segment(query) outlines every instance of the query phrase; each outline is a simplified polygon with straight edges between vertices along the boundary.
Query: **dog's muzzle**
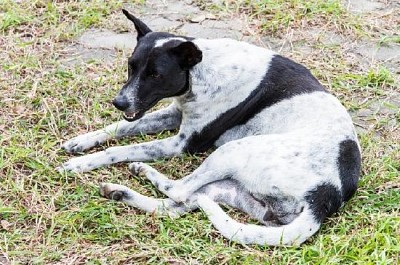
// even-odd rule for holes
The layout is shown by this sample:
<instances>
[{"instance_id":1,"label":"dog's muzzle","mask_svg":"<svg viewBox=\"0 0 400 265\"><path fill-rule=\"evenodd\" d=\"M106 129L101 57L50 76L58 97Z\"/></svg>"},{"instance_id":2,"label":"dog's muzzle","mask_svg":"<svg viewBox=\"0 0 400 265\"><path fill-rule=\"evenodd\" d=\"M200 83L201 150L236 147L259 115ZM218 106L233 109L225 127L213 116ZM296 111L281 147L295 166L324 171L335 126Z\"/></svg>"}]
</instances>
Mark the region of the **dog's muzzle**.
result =
<instances>
[{"instance_id":1,"label":"dog's muzzle","mask_svg":"<svg viewBox=\"0 0 400 265\"><path fill-rule=\"evenodd\" d=\"M125 96L116 96L112 102L112 104L119 110L124 111L128 109L129 107L129 102Z\"/></svg>"},{"instance_id":2,"label":"dog's muzzle","mask_svg":"<svg viewBox=\"0 0 400 265\"><path fill-rule=\"evenodd\" d=\"M123 115L124 119L130 122L138 119L142 117L144 113L145 112L140 110L138 111L133 111L129 110L130 104L126 97L124 96L116 96L112 102L112 103L117 109L124 112Z\"/></svg>"},{"instance_id":3,"label":"dog's muzzle","mask_svg":"<svg viewBox=\"0 0 400 265\"><path fill-rule=\"evenodd\" d=\"M144 113L145 112L138 111L136 112L124 112L123 115L124 119L130 122L134 121L142 117Z\"/></svg>"}]
</instances>

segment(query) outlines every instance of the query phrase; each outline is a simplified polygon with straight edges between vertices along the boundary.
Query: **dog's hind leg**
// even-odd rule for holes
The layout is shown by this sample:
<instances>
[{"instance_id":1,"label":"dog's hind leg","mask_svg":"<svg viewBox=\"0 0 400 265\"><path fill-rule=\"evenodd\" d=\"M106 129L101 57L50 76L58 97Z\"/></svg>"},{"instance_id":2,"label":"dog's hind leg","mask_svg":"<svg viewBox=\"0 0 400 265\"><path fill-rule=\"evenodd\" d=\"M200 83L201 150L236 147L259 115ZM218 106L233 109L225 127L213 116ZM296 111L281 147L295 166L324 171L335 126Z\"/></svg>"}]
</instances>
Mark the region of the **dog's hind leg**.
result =
<instances>
[{"instance_id":1,"label":"dog's hind leg","mask_svg":"<svg viewBox=\"0 0 400 265\"><path fill-rule=\"evenodd\" d=\"M198 195L206 195L211 199L218 203L222 203L241 210L249 214L253 218L257 219L258 221L263 222L263 218L267 209L264 202L258 200L242 187L241 188L238 182L230 179L224 179L226 180L215 181L205 185L195 192L193 194L185 204L190 205L196 205L195 201ZM135 175L145 175L150 181L151 179L153 184L158 190L162 189L165 194L169 192L164 190L174 185L174 180L171 180L147 164L139 162L134 162L129 165L130 171ZM182 206L182 203L177 204Z\"/></svg>"},{"instance_id":2,"label":"dog's hind leg","mask_svg":"<svg viewBox=\"0 0 400 265\"><path fill-rule=\"evenodd\" d=\"M163 191L164 189L170 185L173 185L174 181L175 180L168 179L166 176L159 172L154 168L144 163L140 162L134 162L130 164L129 163L129 168L132 174L134 175L138 175L147 177L157 189L164 193ZM163 190L160 190L160 186L163 189Z\"/></svg>"},{"instance_id":3,"label":"dog's hind leg","mask_svg":"<svg viewBox=\"0 0 400 265\"><path fill-rule=\"evenodd\" d=\"M101 144L113 138L120 138L125 136L141 134L157 133L164 130L172 130L178 128L181 122L181 112L177 109L176 105L173 103L165 108L145 115L137 121L130 122L123 120L112 124L102 129L84 134L71 139L62 145L62 149L70 153L75 153L80 152Z\"/></svg>"},{"instance_id":4,"label":"dog's hind leg","mask_svg":"<svg viewBox=\"0 0 400 265\"><path fill-rule=\"evenodd\" d=\"M189 204L177 203L170 199L158 199L145 196L122 185L110 183L100 183L100 194L104 197L115 200L124 202L128 205L142 210L150 213L155 212L160 215L168 215L171 217L176 217L181 215L198 207L193 204Z\"/></svg>"},{"instance_id":5,"label":"dog's hind leg","mask_svg":"<svg viewBox=\"0 0 400 265\"><path fill-rule=\"evenodd\" d=\"M225 178L223 177L218 177L218 173L212 170L204 170L206 167L204 163L191 174L179 180L173 180L168 178L150 166L140 162L130 163L129 167L132 173L135 174L142 173L146 178L150 180L153 185L160 191L166 195L170 198L177 202L186 202L189 198L189 196L198 190L202 187L210 183ZM192 183L189 185L185 184L187 180L193 180L197 183Z\"/></svg>"},{"instance_id":6,"label":"dog's hind leg","mask_svg":"<svg viewBox=\"0 0 400 265\"><path fill-rule=\"evenodd\" d=\"M213 158L211 156L205 160L202 165L189 175L179 180L171 180L153 168L143 163L138 162L130 164L130 169L133 174L142 173L150 180L155 187L170 198L177 202L184 202L188 200L190 196L202 187L210 183L228 178L229 174L221 170L216 169L216 167L209 167L208 164Z\"/></svg>"},{"instance_id":7,"label":"dog's hind leg","mask_svg":"<svg viewBox=\"0 0 400 265\"><path fill-rule=\"evenodd\" d=\"M257 220L262 223L265 223L264 218L265 214L268 210L269 206L267 202L260 200L256 198L251 194L238 182L234 180L230 179L223 179L225 180L216 181L204 186L194 193L195 194L189 198L191 199L196 198L200 195L205 195L217 203L229 206L238 209L247 214L252 218Z\"/></svg>"}]
</instances>

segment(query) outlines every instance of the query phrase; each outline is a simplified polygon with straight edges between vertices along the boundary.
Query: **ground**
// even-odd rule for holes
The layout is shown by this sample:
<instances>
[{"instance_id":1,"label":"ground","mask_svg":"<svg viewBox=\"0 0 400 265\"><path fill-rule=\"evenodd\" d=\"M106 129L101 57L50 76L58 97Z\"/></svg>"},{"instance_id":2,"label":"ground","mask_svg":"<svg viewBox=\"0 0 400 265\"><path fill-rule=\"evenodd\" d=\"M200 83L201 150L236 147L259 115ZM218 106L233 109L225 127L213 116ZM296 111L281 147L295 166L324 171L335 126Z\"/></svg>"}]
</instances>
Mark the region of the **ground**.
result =
<instances>
[{"instance_id":1,"label":"ground","mask_svg":"<svg viewBox=\"0 0 400 265\"><path fill-rule=\"evenodd\" d=\"M368 0L346 1L333 0L205 1L155 1L46 1L0 0L0 174L0 264L229 264L398 264L400 249L400 146L400 79L400 2L393 0ZM199 37L227 37L244 40L273 49L307 66L317 77L349 110L354 120L363 150L362 176L357 193L339 213L325 221L320 231L300 247L244 246L227 241L215 230L201 211L176 219L146 214L119 203L102 199L97 189L100 182L114 182L127 185L145 194L161 196L146 180L129 175L126 163L81 174L60 174L54 168L72 157L59 149L62 142L76 135L100 128L122 117L109 103L125 80L127 58L135 44L134 28L119 11L124 6L157 30L164 30ZM150 164L174 178L179 178L196 168L208 153L156 161ZM158 135L137 137L109 142L96 150L110 146L167 137L175 132L164 132ZM229 210L230 214L244 222L249 221L245 215Z\"/></svg>"}]
</instances>

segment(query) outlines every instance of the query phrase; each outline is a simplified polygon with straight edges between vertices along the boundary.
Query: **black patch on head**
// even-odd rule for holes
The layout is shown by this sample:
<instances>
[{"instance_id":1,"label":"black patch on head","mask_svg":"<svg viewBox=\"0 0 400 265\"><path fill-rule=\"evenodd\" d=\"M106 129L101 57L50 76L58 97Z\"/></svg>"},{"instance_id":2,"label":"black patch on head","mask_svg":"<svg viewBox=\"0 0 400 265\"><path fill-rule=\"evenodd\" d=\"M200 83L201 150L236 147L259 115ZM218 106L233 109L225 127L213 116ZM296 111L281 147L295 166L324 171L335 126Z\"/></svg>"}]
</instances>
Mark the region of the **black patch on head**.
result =
<instances>
[{"instance_id":1,"label":"black patch on head","mask_svg":"<svg viewBox=\"0 0 400 265\"><path fill-rule=\"evenodd\" d=\"M328 183L323 184L319 185L315 188L307 193L305 197L306 200L310 206L312 212L316 221L320 224L327 217L331 216L333 213L337 212L341 205L342 200L341 199L341 194L339 190L333 185Z\"/></svg>"},{"instance_id":2,"label":"black patch on head","mask_svg":"<svg viewBox=\"0 0 400 265\"><path fill-rule=\"evenodd\" d=\"M193 42L189 41L186 42L183 42L177 46L170 49L169 53L170 52L176 56L180 65L183 69L188 70L192 67L202 61L202 52Z\"/></svg>"},{"instance_id":3,"label":"black patch on head","mask_svg":"<svg viewBox=\"0 0 400 265\"><path fill-rule=\"evenodd\" d=\"M357 188L359 178L361 169L361 155L357 143L353 140L348 139L340 142L339 155L337 160L337 164L339 169L340 178L342 186L342 195L344 201L348 201L354 194Z\"/></svg>"},{"instance_id":4,"label":"black patch on head","mask_svg":"<svg viewBox=\"0 0 400 265\"><path fill-rule=\"evenodd\" d=\"M182 56L177 56L178 51L173 49L180 46L184 43L189 43L192 38L177 36L169 33L161 32L148 32L145 36L141 37L132 55L128 61L128 80L119 93L116 98L125 98L123 111L137 112L135 118L127 121L132 121L141 117L145 112L156 104L160 100L164 98L178 96L183 94L189 90L190 85L189 70L187 67L198 61L189 60L183 69L181 65ZM163 45L155 47L157 41L166 39L176 37L182 38L188 41L176 40L170 40ZM136 109L130 109L133 105Z\"/></svg>"},{"instance_id":5,"label":"black patch on head","mask_svg":"<svg viewBox=\"0 0 400 265\"><path fill-rule=\"evenodd\" d=\"M235 107L223 113L217 118L206 126L202 131L193 134L188 140L186 151L190 153L203 152L210 148L214 143L224 132L233 127L239 125L244 124L264 109L269 107L285 99L288 99L300 94L311 93L317 91L327 92L324 88L310 72L308 69L301 65L296 63L289 59L275 54L272 60L267 72L260 83L247 98Z\"/></svg>"}]
</instances>

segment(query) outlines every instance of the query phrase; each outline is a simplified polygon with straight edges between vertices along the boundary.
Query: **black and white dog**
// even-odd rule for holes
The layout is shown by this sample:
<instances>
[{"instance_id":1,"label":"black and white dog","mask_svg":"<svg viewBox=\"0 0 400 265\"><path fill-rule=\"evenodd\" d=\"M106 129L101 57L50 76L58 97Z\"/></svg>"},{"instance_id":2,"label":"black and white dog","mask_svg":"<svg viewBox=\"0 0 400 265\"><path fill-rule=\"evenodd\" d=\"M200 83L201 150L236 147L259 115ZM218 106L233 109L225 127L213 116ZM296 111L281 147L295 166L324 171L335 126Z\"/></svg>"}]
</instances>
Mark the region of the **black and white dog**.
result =
<instances>
[{"instance_id":1,"label":"black and white dog","mask_svg":"<svg viewBox=\"0 0 400 265\"><path fill-rule=\"evenodd\" d=\"M152 32L143 22L124 10L124 14L133 22L138 33L138 43L128 63L130 77L112 103L123 112L125 119L100 130L82 135L67 141L62 147L69 152L80 152L102 143L111 138L144 133L152 133L179 128L178 134L170 138L126 146L109 148L104 151L71 159L62 165L61 169L80 172L123 161L144 161L179 155L184 152L193 153L205 151L214 145L218 147L193 173L179 180L172 181L148 165L138 162L132 163L130 167L132 172L144 174L169 199L157 199L144 196L122 185L107 183L101 184L100 191L103 196L119 200L148 212L156 211L162 214L178 215L196 208L202 208L216 228L228 239L246 244L289 245L302 243L317 231L325 218L335 212L355 193L360 173L361 155L357 137L350 117L339 101L325 90L306 68L269 50L231 39L195 39L162 32ZM242 224L232 219L220 208L219 202L243 210L264 225ZM164 98L173 98L173 103L168 107L148 114L144 113Z\"/></svg>"}]
</instances>

